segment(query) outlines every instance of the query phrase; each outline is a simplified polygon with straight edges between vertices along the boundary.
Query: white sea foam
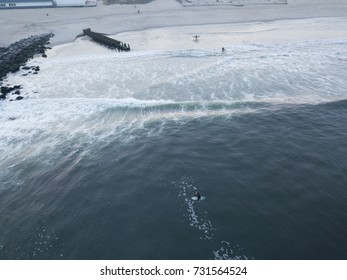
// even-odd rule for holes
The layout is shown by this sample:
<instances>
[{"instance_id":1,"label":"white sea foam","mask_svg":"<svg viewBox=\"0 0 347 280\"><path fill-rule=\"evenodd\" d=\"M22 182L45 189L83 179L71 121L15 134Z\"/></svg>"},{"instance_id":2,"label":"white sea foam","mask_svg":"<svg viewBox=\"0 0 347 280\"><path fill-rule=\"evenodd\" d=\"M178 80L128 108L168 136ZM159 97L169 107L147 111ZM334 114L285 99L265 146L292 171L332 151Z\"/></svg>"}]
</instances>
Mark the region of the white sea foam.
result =
<instances>
[{"instance_id":1,"label":"white sea foam","mask_svg":"<svg viewBox=\"0 0 347 280\"><path fill-rule=\"evenodd\" d=\"M172 183L179 187L179 192L178 196L183 204L184 213L183 215L188 222L189 226L197 230L199 234L199 239L204 240L214 245L218 241L218 230L213 226L213 222L210 220L208 210L204 203L207 203L204 201L195 201L191 199L192 195L199 189L193 184L191 179L187 178L182 178L178 183L174 182ZM220 241L219 248L213 252L213 258L217 260L221 260L236 259L240 260L251 259L246 255L244 247L243 249L239 244L234 244L230 241L226 241L222 240L224 241Z\"/></svg>"},{"instance_id":2,"label":"white sea foam","mask_svg":"<svg viewBox=\"0 0 347 280\"><path fill-rule=\"evenodd\" d=\"M6 255L10 255L15 254L17 259L46 259L50 258L59 259L63 257L64 253L64 243L60 241L56 234L49 232L49 229L45 226L36 226L32 233L22 242L17 245L13 250L12 248L10 253L5 245L0 245L0 252Z\"/></svg>"},{"instance_id":3,"label":"white sea foam","mask_svg":"<svg viewBox=\"0 0 347 280\"><path fill-rule=\"evenodd\" d=\"M324 102L346 98L346 69L343 62L347 59L347 39L334 40L298 42L277 44L247 44L226 46L227 52L223 53L218 49L205 49L199 50L189 49L172 51L166 50L153 52L141 51L125 54L116 53L109 50L98 50L94 53L78 52L82 44L93 45L88 41L82 41L71 46L73 55L63 48L55 51L55 55L46 61L38 57L28 64L39 65L41 69L38 75L21 76L22 72L8 76L9 84L23 84L23 93L27 93L28 98L42 99L69 98L107 98L127 101L129 99L148 101L187 102L204 102L225 101L242 102L253 101L303 103L313 103Z\"/></svg>"},{"instance_id":4,"label":"white sea foam","mask_svg":"<svg viewBox=\"0 0 347 280\"><path fill-rule=\"evenodd\" d=\"M207 240L212 240L215 234L215 229L212 224L208 217L208 213L206 209L202 210L196 204L201 202L195 201L191 199L192 196L198 189L186 180L182 180L179 186L179 196L183 199L187 212L183 215L188 218L190 226L195 228L199 231L200 235L200 239Z\"/></svg>"},{"instance_id":5,"label":"white sea foam","mask_svg":"<svg viewBox=\"0 0 347 280\"><path fill-rule=\"evenodd\" d=\"M281 43L236 44L227 46L226 54L215 48L142 51L136 51L128 53L117 53L84 39L78 40L74 43L52 49L48 59L37 57L27 64L40 66L41 71L36 75L22 76L23 71L9 76L5 82L11 85L22 84L21 91L25 99L19 102L1 102L0 127L1 152L0 159L5 166L9 166L33 153L39 153L45 147L53 147L69 139L82 139L87 142L100 141L110 136L129 141L136 138L136 131L149 121L156 121L160 123L157 133L166 120L181 121L188 119L210 116L228 116L264 109L259 104L309 103L313 104L338 100L346 98L347 77L347 38L307 41L293 41ZM323 19L322 24L332 24L333 19ZM341 25L347 24L341 19L336 22ZM151 129L148 134L154 134Z\"/></svg>"},{"instance_id":6,"label":"white sea foam","mask_svg":"<svg viewBox=\"0 0 347 280\"><path fill-rule=\"evenodd\" d=\"M11 85L20 84L24 100L19 102L1 102L0 127L1 152L0 159L3 164L11 166L11 162L19 161L34 152L40 152L45 146L53 147L69 139L82 139L87 142L102 141L111 135L127 141L136 138L136 131L149 121L158 121L162 127L166 120L181 121L187 119L221 115L228 116L264 109L259 104L309 103L313 104L338 100L347 98L346 87L347 36L337 39L328 38L306 41L292 39L281 43L264 41L259 36L277 35L278 30L298 29L303 24L310 30L318 26L324 30L325 34L335 26L339 27L336 34L341 35L340 29L347 24L346 18L332 19L327 18L273 23L228 25L224 26L206 26L202 44L192 43L191 34L181 27L147 31L119 36L130 36L134 40L144 38L144 34L165 45L156 50L136 50L129 53L118 53L102 47L84 38L70 44L55 47L48 53L49 58L36 57L27 65L39 65L41 70L37 75L21 76L25 71L9 75L5 82ZM230 38L235 38L236 33L244 39L258 36L257 44L251 43L231 43ZM224 53L215 47L215 41L222 43L228 50ZM183 39L188 36L189 44L176 45L177 38ZM167 37L160 36L168 31Z\"/></svg>"},{"instance_id":7,"label":"white sea foam","mask_svg":"<svg viewBox=\"0 0 347 280\"><path fill-rule=\"evenodd\" d=\"M220 244L221 247L215 251L213 251L214 257L214 259L219 260L244 260L251 259L242 252L245 250L238 245L232 245L231 242L225 241L221 241Z\"/></svg>"}]
</instances>

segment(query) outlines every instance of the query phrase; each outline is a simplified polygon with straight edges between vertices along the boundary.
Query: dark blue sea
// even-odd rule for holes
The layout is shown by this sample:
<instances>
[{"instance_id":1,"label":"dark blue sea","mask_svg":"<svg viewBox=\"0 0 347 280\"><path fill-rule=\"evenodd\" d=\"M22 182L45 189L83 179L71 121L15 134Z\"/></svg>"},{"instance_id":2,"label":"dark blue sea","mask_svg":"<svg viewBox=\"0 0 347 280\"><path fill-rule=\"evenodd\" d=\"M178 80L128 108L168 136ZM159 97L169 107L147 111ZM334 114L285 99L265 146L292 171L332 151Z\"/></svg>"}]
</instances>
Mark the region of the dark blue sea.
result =
<instances>
[{"instance_id":1,"label":"dark blue sea","mask_svg":"<svg viewBox=\"0 0 347 280\"><path fill-rule=\"evenodd\" d=\"M30 63L41 66L40 74L29 77L13 74L8 81L22 84L29 96L19 102L0 101L0 259L300 259L347 259L347 40L291 43L280 45L257 45L235 46L232 53L220 54L218 50L195 50L120 54L108 50L102 55L82 54L76 57L65 57L61 49L47 60L39 58ZM207 198L197 202L190 198L198 191Z\"/></svg>"}]
</instances>

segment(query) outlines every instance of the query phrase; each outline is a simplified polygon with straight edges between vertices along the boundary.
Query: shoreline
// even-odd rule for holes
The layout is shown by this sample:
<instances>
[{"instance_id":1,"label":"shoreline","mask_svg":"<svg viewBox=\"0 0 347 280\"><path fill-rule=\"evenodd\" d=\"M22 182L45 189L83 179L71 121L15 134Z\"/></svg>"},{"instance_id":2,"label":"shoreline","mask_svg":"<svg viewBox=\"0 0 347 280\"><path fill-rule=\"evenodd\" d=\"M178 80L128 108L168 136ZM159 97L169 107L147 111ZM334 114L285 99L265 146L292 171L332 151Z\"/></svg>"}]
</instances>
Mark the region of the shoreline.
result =
<instances>
[{"instance_id":1,"label":"shoreline","mask_svg":"<svg viewBox=\"0 0 347 280\"><path fill-rule=\"evenodd\" d=\"M285 5L272 4L237 7L225 5L207 6L194 6L184 7L175 0L156 0L147 4L138 4L136 9L131 5L116 4L112 5L101 5L89 8L75 8L11 10L1 10L0 25L7 26L0 31L0 47L8 45L28 36L46 33L54 33L55 37L51 41L52 46L73 42L76 37L81 34L83 29L87 28L114 36L121 33L141 31L156 28L162 28L186 26L195 26L223 24L258 23L263 23L281 20L316 18L334 17L343 18L347 16L347 4L337 0L332 4L328 4L321 0L316 5L304 4L310 0L301 1L302 4L291 2ZM141 10L141 14L137 14L137 9Z\"/></svg>"},{"instance_id":2,"label":"shoreline","mask_svg":"<svg viewBox=\"0 0 347 280\"><path fill-rule=\"evenodd\" d=\"M249 6L236 18L226 20L205 20L205 14L213 14L218 10L224 17L229 15L230 10L235 12L234 8L223 10L218 7L207 9L199 6L184 8L176 6L175 10L166 10L163 15L160 10L151 9L151 21L142 25L138 24L132 25L126 22L111 33L106 31L101 24L91 27L92 31L104 33L111 38L127 43L133 52L161 51L182 50L195 51L206 50L217 52L224 50L232 52L242 46L249 46L253 44L281 44L295 41L300 42L319 40L339 39L347 40L347 17L335 13L335 9L331 12L332 16L317 16L306 12L306 16L295 13L296 9L290 9L285 13L279 13L274 16L273 11L279 11L272 5L263 5L258 7L267 12L258 16L252 16L259 10ZM51 38L50 45L53 49L47 51L48 60L52 59L59 59L60 55L67 57L74 57L93 55L108 55L114 51L101 46L87 38L75 38L87 27L82 23L74 28L81 28L72 40L65 38L54 33L55 37ZM165 21L167 14L176 15L172 11L177 12L183 10L185 19L190 14L192 19L179 22L172 19ZM145 5L163 4L165 0L157 0ZM109 23L112 13L106 15L105 24ZM71 23L66 35L72 37ZM64 27L59 20L55 28ZM199 35L199 41L192 40L194 35ZM130 10L134 8L128 6L124 9ZM7 79L4 79L2 85L6 83ZM241 17L247 13L248 17ZM65 10L71 11L75 8ZM289 5L280 5L287 7ZM90 18L86 16L85 20Z\"/></svg>"},{"instance_id":3,"label":"shoreline","mask_svg":"<svg viewBox=\"0 0 347 280\"><path fill-rule=\"evenodd\" d=\"M154 28L132 31L121 32L114 35L110 35L111 38L122 40L130 44L133 51L151 51L192 50L218 49L223 47L243 45L244 44L280 44L295 41L305 42L309 41L322 40L347 39L347 31L343 28L347 27L347 19L341 18L328 18L283 19L264 22L249 22L190 25L163 27ZM200 35L199 42L195 42L191 37L196 34ZM312 25L309 27L301 28L301 25ZM333 28L338 26L342 27L337 30ZM317 28L320 32L314 32ZM335 21L333 25L331 21Z\"/></svg>"},{"instance_id":4,"label":"shoreline","mask_svg":"<svg viewBox=\"0 0 347 280\"><path fill-rule=\"evenodd\" d=\"M22 71L15 74L10 74L5 82L10 86L21 85L26 89L35 89L27 93L29 98L61 97L55 87L47 86L44 91L40 90L36 91L36 84L41 83L42 79L63 85L68 77L58 82L59 75L55 73L55 66L68 68L71 62L83 65L99 61L103 61L107 64L114 60L127 61L136 67L145 63L148 57L170 57L174 59L184 57L194 57L199 58L186 65L185 71L192 72L198 71L203 68L204 63L218 63L226 59L235 59L235 63L241 63L240 68L244 63L238 59L246 52L250 52L250 56L256 59L262 59L262 52L268 48L274 48L286 51L289 46L307 49L314 48L318 45L324 45L336 41L347 42L347 18L316 18L314 19L282 20L265 23L254 22L250 23L241 23L186 26L148 29L134 32L121 32L115 35L115 39L125 42L130 45L132 51L128 53L119 53L93 42L87 37L79 38L73 42L57 45L47 51L47 58L37 57L30 61L30 65L37 65L41 67L43 75L34 75L29 78L23 77ZM78 74L78 78L83 77L81 84L84 89L86 81L93 80L85 77L96 78L83 67L78 73L83 72L86 76ZM130 95L140 90L142 83L147 84L147 77L136 85L131 85ZM118 92L125 92L129 89L118 85L114 85ZM129 76L123 77L122 69L114 69L126 82ZM192 36L197 33L201 36L199 42L195 42ZM105 65L95 71L103 73ZM156 81L156 77L153 77L154 81L149 81L150 85ZM260 53L251 54L252 50L256 50ZM171 72L172 68L168 67L165 71ZM62 92L66 92L66 87L62 86ZM95 87L95 81L88 86ZM250 63L259 63L251 59ZM227 50L222 54L222 47ZM171 73L165 78L170 79ZM303 97L301 101L308 102ZM136 58L147 57L143 60ZM95 98L92 92L90 97ZM215 58L208 62L211 57ZM106 94L104 97L111 97ZM290 99L286 98L286 102Z\"/></svg>"}]
</instances>

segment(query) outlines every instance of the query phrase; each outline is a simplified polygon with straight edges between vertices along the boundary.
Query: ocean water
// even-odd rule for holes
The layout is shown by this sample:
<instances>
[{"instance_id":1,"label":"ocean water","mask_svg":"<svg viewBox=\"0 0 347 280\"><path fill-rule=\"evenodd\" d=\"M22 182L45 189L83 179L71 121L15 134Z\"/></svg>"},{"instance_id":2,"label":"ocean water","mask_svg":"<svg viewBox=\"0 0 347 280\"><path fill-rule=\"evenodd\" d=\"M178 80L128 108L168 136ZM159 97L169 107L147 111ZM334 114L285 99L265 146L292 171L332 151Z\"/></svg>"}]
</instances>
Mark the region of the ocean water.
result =
<instances>
[{"instance_id":1,"label":"ocean water","mask_svg":"<svg viewBox=\"0 0 347 280\"><path fill-rule=\"evenodd\" d=\"M47 60L39 58L29 63L41 66L40 74L24 77L19 73L9 76L9 82L22 85L27 97L21 102L0 102L0 259L347 259L347 209L347 40L339 39L275 44L228 46L225 54L216 49L117 53L107 50L100 53L88 52L68 55L70 46L60 49ZM190 200L197 190L208 198L202 201Z\"/></svg>"}]
</instances>

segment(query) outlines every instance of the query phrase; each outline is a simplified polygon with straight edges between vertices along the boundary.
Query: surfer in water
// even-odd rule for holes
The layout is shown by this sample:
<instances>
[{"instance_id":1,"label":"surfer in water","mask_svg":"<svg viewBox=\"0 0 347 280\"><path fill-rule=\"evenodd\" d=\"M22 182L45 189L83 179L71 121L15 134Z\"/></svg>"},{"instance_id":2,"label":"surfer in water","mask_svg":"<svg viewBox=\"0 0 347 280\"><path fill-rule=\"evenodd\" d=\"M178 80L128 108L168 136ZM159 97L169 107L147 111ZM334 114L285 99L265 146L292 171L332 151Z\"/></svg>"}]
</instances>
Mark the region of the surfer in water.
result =
<instances>
[{"instance_id":1,"label":"surfer in water","mask_svg":"<svg viewBox=\"0 0 347 280\"><path fill-rule=\"evenodd\" d=\"M198 201L199 200L201 199L201 196L199 192L196 192L195 197L196 195Z\"/></svg>"}]
</instances>

